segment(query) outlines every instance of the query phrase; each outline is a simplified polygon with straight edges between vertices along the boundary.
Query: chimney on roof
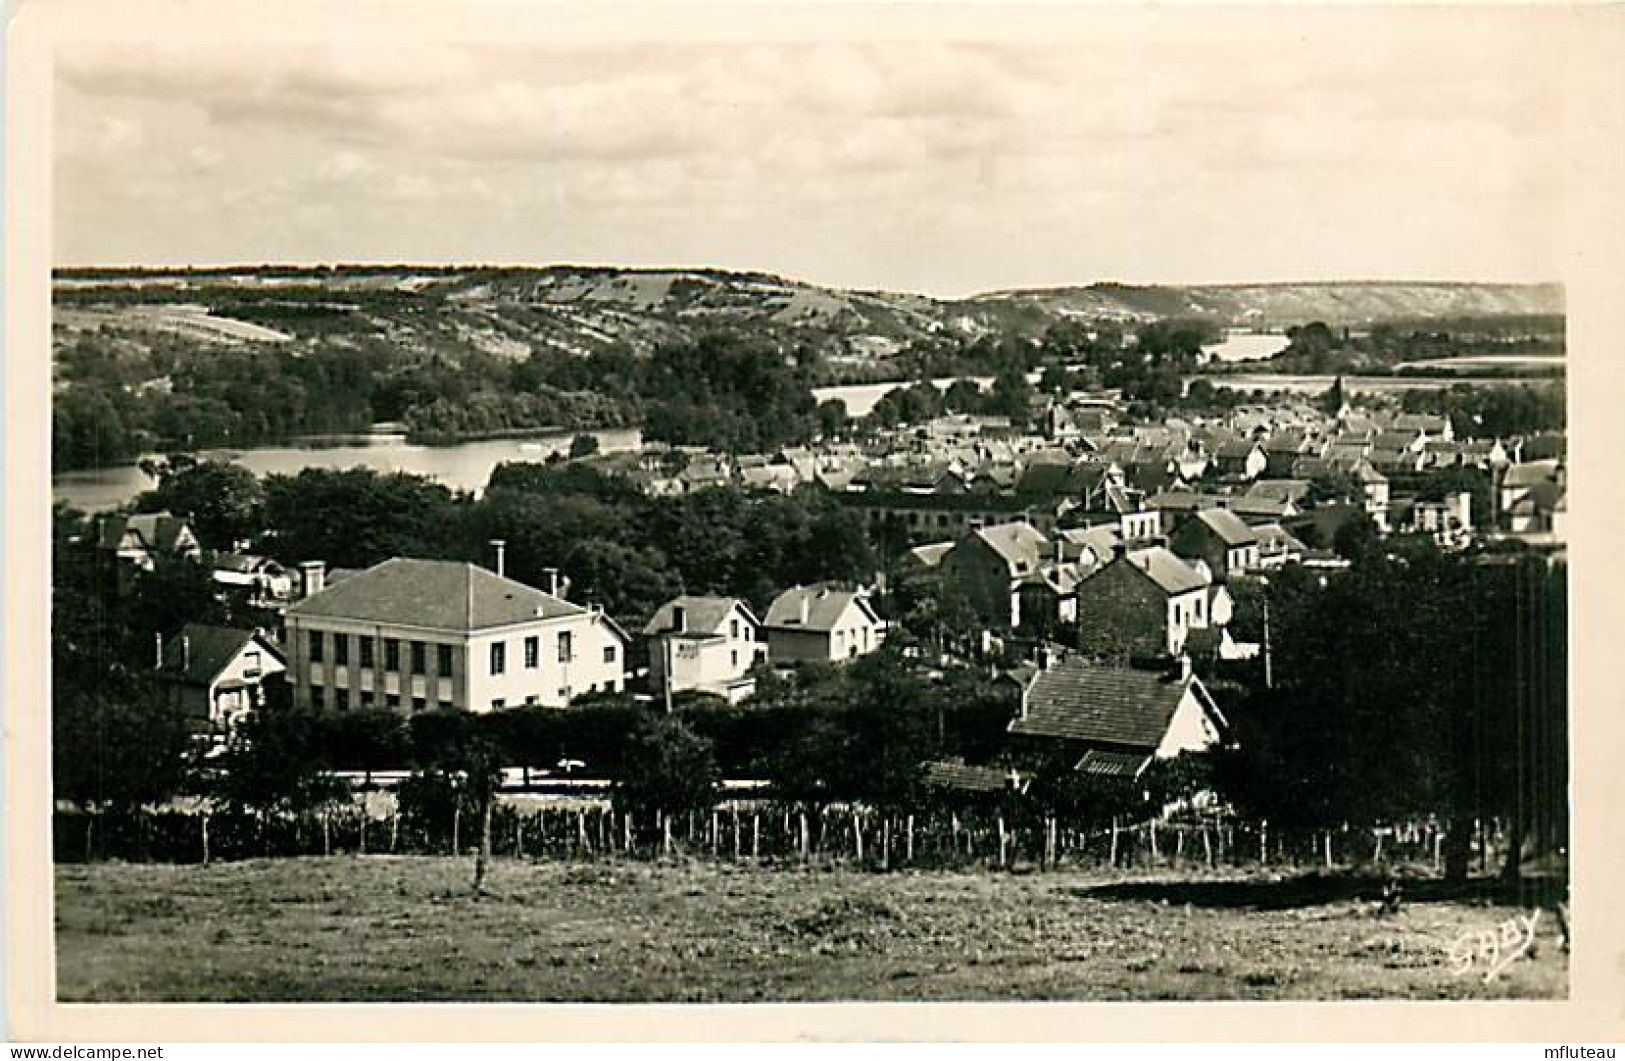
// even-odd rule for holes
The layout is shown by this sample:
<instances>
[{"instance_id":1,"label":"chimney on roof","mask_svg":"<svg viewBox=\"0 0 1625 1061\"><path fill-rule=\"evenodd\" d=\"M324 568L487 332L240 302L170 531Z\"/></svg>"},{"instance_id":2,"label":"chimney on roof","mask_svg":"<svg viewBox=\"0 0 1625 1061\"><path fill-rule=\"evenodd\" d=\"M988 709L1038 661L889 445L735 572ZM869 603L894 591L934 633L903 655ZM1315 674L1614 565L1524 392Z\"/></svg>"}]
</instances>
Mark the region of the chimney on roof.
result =
<instances>
[{"instance_id":1,"label":"chimney on roof","mask_svg":"<svg viewBox=\"0 0 1625 1061\"><path fill-rule=\"evenodd\" d=\"M504 539L495 539L490 539L490 545L493 547L495 555L495 572L500 576L505 576L505 549L506 543Z\"/></svg>"},{"instance_id":2,"label":"chimney on roof","mask_svg":"<svg viewBox=\"0 0 1625 1061\"><path fill-rule=\"evenodd\" d=\"M1193 673L1192 662L1188 652L1181 652L1176 662L1177 675L1180 682L1188 682L1191 678Z\"/></svg>"},{"instance_id":3,"label":"chimney on roof","mask_svg":"<svg viewBox=\"0 0 1625 1061\"><path fill-rule=\"evenodd\" d=\"M1120 533L1118 539L1113 543L1112 550L1113 560L1117 560L1126 559L1128 552L1128 543L1126 537Z\"/></svg>"},{"instance_id":4,"label":"chimney on roof","mask_svg":"<svg viewBox=\"0 0 1625 1061\"><path fill-rule=\"evenodd\" d=\"M1054 541L1053 560L1058 564L1063 563L1065 559L1065 539L1058 533Z\"/></svg>"},{"instance_id":5,"label":"chimney on roof","mask_svg":"<svg viewBox=\"0 0 1625 1061\"><path fill-rule=\"evenodd\" d=\"M680 633L686 632L686 610L684 606L680 605L673 605L672 625L674 631Z\"/></svg>"},{"instance_id":6,"label":"chimney on roof","mask_svg":"<svg viewBox=\"0 0 1625 1061\"><path fill-rule=\"evenodd\" d=\"M800 595L799 604L800 602L800 623L804 626L808 624L810 616L809 609L809 594L803 592Z\"/></svg>"},{"instance_id":7,"label":"chimney on roof","mask_svg":"<svg viewBox=\"0 0 1625 1061\"><path fill-rule=\"evenodd\" d=\"M310 597L322 591L325 587L325 562L318 560L300 562L299 567L301 572L305 597Z\"/></svg>"},{"instance_id":8,"label":"chimney on roof","mask_svg":"<svg viewBox=\"0 0 1625 1061\"><path fill-rule=\"evenodd\" d=\"M548 567L543 569L546 583L546 591L551 595L558 596L559 590L559 580L558 569L554 567Z\"/></svg>"}]
</instances>

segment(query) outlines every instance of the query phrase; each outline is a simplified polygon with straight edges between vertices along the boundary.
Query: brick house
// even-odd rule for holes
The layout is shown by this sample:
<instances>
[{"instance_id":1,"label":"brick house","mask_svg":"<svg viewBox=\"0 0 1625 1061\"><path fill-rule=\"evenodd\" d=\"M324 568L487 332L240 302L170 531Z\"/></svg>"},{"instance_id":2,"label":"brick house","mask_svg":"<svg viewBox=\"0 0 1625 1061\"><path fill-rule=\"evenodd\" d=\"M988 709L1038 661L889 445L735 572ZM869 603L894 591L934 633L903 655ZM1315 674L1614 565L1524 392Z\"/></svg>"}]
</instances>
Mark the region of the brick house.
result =
<instances>
[{"instance_id":1,"label":"brick house","mask_svg":"<svg viewBox=\"0 0 1625 1061\"><path fill-rule=\"evenodd\" d=\"M1169 537L1169 548L1177 555L1188 560L1202 560L1216 576L1222 578L1254 568L1258 563L1258 543L1256 534L1239 515L1222 508L1207 508L1193 512L1180 521Z\"/></svg>"},{"instance_id":2,"label":"brick house","mask_svg":"<svg viewBox=\"0 0 1625 1061\"><path fill-rule=\"evenodd\" d=\"M1128 551L1120 548L1114 558L1083 580L1076 588L1075 616L1082 648L1090 655L1115 657L1148 658L1180 655L1191 630L1211 625L1210 577L1163 547Z\"/></svg>"}]
</instances>

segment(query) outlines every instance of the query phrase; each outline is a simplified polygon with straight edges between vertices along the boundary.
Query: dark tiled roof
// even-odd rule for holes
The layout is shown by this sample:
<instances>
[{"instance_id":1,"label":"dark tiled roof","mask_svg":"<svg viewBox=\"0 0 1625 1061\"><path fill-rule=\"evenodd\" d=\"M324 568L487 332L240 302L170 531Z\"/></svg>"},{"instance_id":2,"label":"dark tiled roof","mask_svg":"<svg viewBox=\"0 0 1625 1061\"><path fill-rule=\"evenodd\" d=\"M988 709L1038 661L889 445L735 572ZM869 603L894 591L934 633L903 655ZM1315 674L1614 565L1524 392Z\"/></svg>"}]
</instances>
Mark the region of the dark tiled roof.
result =
<instances>
[{"instance_id":1,"label":"dark tiled roof","mask_svg":"<svg viewBox=\"0 0 1625 1061\"><path fill-rule=\"evenodd\" d=\"M863 596L853 591L836 589L828 586L795 587L782 593L771 604L763 623L766 627L827 631L833 630L848 606L855 603L859 610L870 623L878 624L879 620ZM806 608L806 621L801 620L803 603Z\"/></svg>"},{"instance_id":2,"label":"dark tiled roof","mask_svg":"<svg viewBox=\"0 0 1625 1061\"><path fill-rule=\"evenodd\" d=\"M675 625L675 608L684 608L686 632L715 633L736 605L742 608L752 622L756 620L737 598L706 596L688 596L684 595L667 602L660 607L645 626L643 634L651 636L673 629Z\"/></svg>"},{"instance_id":3,"label":"dark tiled roof","mask_svg":"<svg viewBox=\"0 0 1625 1061\"><path fill-rule=\"evenodd\" d=\"M188 623L178 635L165 641L159 673L164 677L205 686L214 679L248 643L256 637L257 631ZM261 641L280 660L281 656L269 642Z\"/></svg>"},{"instance_id":4,"label":"dark tiled roof","mask_svg":"<svg viewBox=\"0 0 1625 1061\"><path fill-rule=\"evenodd\" d=\"M396 558L374 566L289 607L289 615L327 617L465 631L504 626L529 620L581 614L587 609L477 566L460 562Z\"/></svg>"},{"instance_id":5,"label":"dark tiled roof","mask_svg":"<svg viewBox=\"0 0 1625 1061\"><path fill-rule=\"evenodd\" d=\"M1308 479L1260 479L1251 484L1247 492L1247 497L1268 499L1279 501L1300 501L1308 497L1312 484Z\"/></svg>"},{"instance_id":6,"label":"dark tiled roof","mask_svg":"<svg viewBox=\"0 0 1625 1061\"><path fill-rule=\"evenodd\" d=\"M1009 789L1010 771L991 767L975 766L953 761L937 761L924 764L923 779L928 786L980 793L998 793Z\"/></svg>"},{"instance_id":7,"label":"dark tiled roof","mask_svg":"<svg viewBox=\"0 0 1625 1061\"><path fill-rule=\"evenodd\" d=\"M1044 535L1030 524L1020 521L977 528L973 533L991 549L1017 574L1024 574L1036 570L1039 562L1047 550L1048 542Z\"/></svg>"},{"instance_id":8,"label":"dark tiled roof","mask_svg":"<svg viewBox=\"0 0 1625 1061\"><path fill-rule=\"evenodd\" d=\"M1024 713L1010 723L1009 731L1014 734L1155 750L1161 743L1187 687L1186 682L1153 671L1098 666L1070 657L1035 675L1026 693Z\"/></svg>"},{"instance_id":9,"label":"dark tiled roof","mask_svg":"<svg viewBox=\"0 0 1625 1061\"><path fill-rule=\"evenodd\" d=\"M1235 513L1221 508L1208 508L1196 512L1194 517L1206 525L1228 547L1239 547L1254 544L1257 537L1249 526Z\"/></svg>"},{"instance_id":10,"label":"dark tiled roof","mask_svg":"<svg viewBox=\"0 0 1625 1061\"><path fill-rule=\"evenodd\" d=\"M1166 548L1159 546L1130 552L1126 560L1147 574L1157 586L1170 595L1179 595L1202 587L1207 584L1199 573L1189 564Z\"/></svg>"},{"instance_id":11,"label":"dark tiled roof","mask_svg":"<svg viewBox=\"0 0 1625 1061\"><path fill-rule=\"evenodd\" d=\"M157 513L146 513L128 516L112 516L103 520L100 527L100 544L103 549L117 550L126 532L134 532L151 553L173 553L179 550L182 534L189 529L185 520L175 517L165 510Z\"/></svg>"}]
</instances>

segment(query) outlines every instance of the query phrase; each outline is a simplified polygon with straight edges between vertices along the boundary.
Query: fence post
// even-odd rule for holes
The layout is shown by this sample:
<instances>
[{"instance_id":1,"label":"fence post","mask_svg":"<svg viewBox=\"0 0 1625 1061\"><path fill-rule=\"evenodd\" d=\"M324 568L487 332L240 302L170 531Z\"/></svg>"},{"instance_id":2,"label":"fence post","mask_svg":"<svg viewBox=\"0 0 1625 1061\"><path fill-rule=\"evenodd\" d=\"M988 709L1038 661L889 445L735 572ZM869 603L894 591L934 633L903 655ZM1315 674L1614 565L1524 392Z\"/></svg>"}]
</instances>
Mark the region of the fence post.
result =
<instances>
[{"instance_id":1,"label":"fence post","mask_svg":"<svg viewBox=\"0 0 1625 1061\"><path fill-rule=\"evenodd\" d=\"M888 812L882 814L882 841L880 866L883 871L889 870L891 826L891 820Z\"/></svg>"},{"instance_id":2,"label":"fence post","mask_svg":"<svg viewBox=\"0 0 1625 1061\"><path fill-rule=\"evenodd\" d=\"M210 864L209 814L204 812L200 817L200 823L202 854L201 865L206 866Z\"/></svg>"},{"instance_id":3,"label":"fence post","mask_svg":"<svg viewBox=\"0 0 1625 1061\"><path fill-rule=\"evenodd\" d=\"M1269 860L1268 845L1268 825L1267 820L1261 820L1260 825L1260 861L1262 865L1268 865Z\"/></svg>"},{"instance_id":4,"label":"fence post","mask_svg":"<svg viewBox=\"0 0 1625 1061\"><path fill-rule=\"evenodd\" d=\"M732 828L733 852L734 861L739 861L742 853L742 843L740 827L740 819L737 806L730 808Z\"/></svg>"},{"instance_id":5,"label":"fence post","mask_svg":"<svg viewBox=\"0 0 1625 1061\"><path fill-rule=\"evenodd\" d=\"M1435 825L1433 829L1433 867L1436 873L1441 869L1442 861L1442 852L1443 832Z\"/></svg>"},{"instance_id":6,"label":"fence post","mask_svg":"<svg viewBox=\"0 0 1625 1061\"><path fill-rule=\"evenodd\" d=\"M1001 811L997 820L999 844L999 865L1001 869L1007 867L1007 851L1008 837L1005 820Z\"/></svg>"},{"instance_id":7,"label":"fence post","mask_svg":"<svg viewBox=\"0 0 1625 1061\"><path fill-rule=\"evenodd\" d=\"M1206 825L1204 824L1201 832L1206 863L1210 871L1214 866L1214 858L1209 833Z\"/></svg>"},{"instance_id":8,"label":"fence post","mask_svg":"<svg viewBox=\"0 0 1625 1061\"><path fill-rule=\"evenodd\" d=\"M719 842L719 818L718 813L713 807L710 816L708 835L710 853L714 857L718 854Z\"/></svg>"},{"instance_id":9,"label":"fence post","mask_svg":"<svg viewBox=\"0 0 1625 1061\"><path fill-rule=\"evenodd\" d=\"M809 827L805 811L798 811L799 827L799 846L802 863L806 863L810 860Z\"/></svg>"},{"instance_id":10,"label":"fence post","mask_svg":"<svg viewBox=\"0 0 1625 1061\"><path fill-rule=\"evenodd\" d=\"M752 826L751 859L755 861L759 860L759 843L760 839L759 826L759 813L753 810L751 822Z\"/></svg>"},{"instance_id":11,"label":"fence post","mask_svg":"<svg viewBox=\"0 0 1625 1061\"><path fill-rule=\"evenodd\" d=\"M577 834L578 850L589 855L593 852L585 821L585 808L578 807L576 813Z\"/></svg>"},{"instance_id":12,"label":"fence post","mask_svg":"<svg viewBox=\"0 0 1625 1061\"><path fill-rule=\"evenodd\" d=\"M1109 854L1110 862L1110 866L1115 869L1118 865L1119 831L1118 819L1114 816L1112 819L1110 837L1110 850Z\"/></svg>"},{"instance_id":13,"label":"fence post","mask_svg":"<svg viewBox=\"0 0 1625 1061\"><path fill-rule=\"evenodd\" d=\"M1382 860L1382 852L1384 836L1380 830L1374 830L1376 843L1373 855L1373 862L1380 866Z\"/></svg>"},{"instance_id":14,"label":"fence post","mask_svg":"<svg viewBox=\"0 0 1625 1061\"><path fill-rule=\"evenodd\" d=\"M451 846L451 852L454 858L460 854L460 805L455 805L454 810L452 827Z\"/></svg>"},{"instance_id":15,"label":"fence post","mask_svg":"<svg viewBox=\"0 0 1625 1061\"><path fill-rule=\"evenodd\" d=\"M331 852L330 831L330 821L329 816L325 811L320 815L323 845L323 857L330 857Z\"/></svg>"},{"instance_id":16,"label":"fence post","mask_svg":"<svg viewBox=\"0 0 1625 1061\"><path fill-rule=\"evenodd\" d=\"M365 803L365 798L364 796L360 814L358 854L364 857L367 853L366 842L366 833L369 817Z\"/></svg>"},{"instance_id":17,"label":"fence post","mask_svg":"<svg viewBox=\"0 0 1625 1061\"><path fill-rule=\"evenodd\" d=\"M1148 823L1148 827L1150 847L1150 859L1153 866L1156 864L1160 857L1158 847L1158 834L1157 825L1155 819L1151 819Z\"/></svg>"},{"instance_id":18,"label":"fence post","mask_svg":"<svg viewBox=\"0 0 1625 1061\"><path fill-rule=\"evenodd\" d=\"M854 808L849 811L851 817L852 829L855 840L856 863L861 867L864 857L862 828L858 811Z\"/></svg>"},{"instance_id":19,"label":"fence post","mask_svg":"<svg viewBox=\"0 0 1625 1061\"><path fill-rule=\"evenodd\" d=\"M914 859L914 832L915 820L914 816L911 812L907 817L906 822L906 859L908 863L912 864Z\"/></svg>"},{"instance_id":20,"label":"fence post","mask_svg":"<svg viewBox=\"0 0 1625 1061\"><path fill-rule=\"evenodd\" d=\"M390 853L395 853L397 849L398 837L399 819L400 815L398 802L392 811L391 818L390 845Z\"/></svg>"},{"instance_id":21,"label":"fence post","mask_svg":"<svg viewBox=\"0 0 1625 1061\"><path fill-rule=\"evenodd\" d=\"M658 812L660 816L661 821L663 844L663 854L668 856L672 853L673 845L670 818L662 812Z\"/></svg>"}]
</instances>

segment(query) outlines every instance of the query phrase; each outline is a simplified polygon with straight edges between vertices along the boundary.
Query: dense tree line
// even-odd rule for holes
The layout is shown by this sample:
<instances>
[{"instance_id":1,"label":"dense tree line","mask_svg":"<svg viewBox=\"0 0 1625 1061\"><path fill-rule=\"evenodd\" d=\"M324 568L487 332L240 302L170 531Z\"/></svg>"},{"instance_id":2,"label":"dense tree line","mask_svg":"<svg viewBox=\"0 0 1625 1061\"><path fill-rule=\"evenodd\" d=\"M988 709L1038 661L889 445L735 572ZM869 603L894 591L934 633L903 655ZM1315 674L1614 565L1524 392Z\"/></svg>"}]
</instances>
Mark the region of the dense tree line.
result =
<instances>
[{"instance_id":1,"label":"dense tree line","mask_svg":"<svg viewBox=\"0 0 1625 1061\"><path fill-rule=\"evenodd\" d=\"M1562 384L1479 386L1459 383L1443 389L1406 390L1401 399L1401 407L1405 412L1438 414L1449 418L1456 436L1462 438L1506 438L1563 430L1566 424L1566 398Z\"/></svg>"},{"instance_id":2,"label":"dense tree line","mask_svg":"<svg viewBox=\"0 0 1625 1061\"><path fill-rule=\"evenodd\" d=\"M1317 374L1363 372L1385 373L1403 362L1475 355L1559 355L1565 351L1563 316L1511 315L1498 317L1381 322L1358 334L1346 328L1335 329L1320 320L1287 329L1288 346L1268 362L1271 368L1280 372Z\"/></svg>"},{"instance_id":3,"label":"dense tree line","mask_svg":"<svg viewBox=\"0 0 1625 1061\"><path fill-rule=\"evenodd\" d=\"M819 426L811 388L816 381L817 354L807 349L789 351L738 331L717 330L662 345L646 358L616 347L586 355L543 348L521 359L491 354L453 333L439 334L431 313L412 343L398 343L371 332L349 334L344 323L312 325L309 316L319 308L303 305L282 310L298 314L301 336L295 343L253 347L200 347L164 333L140 333L140 341L117 340L96 333L66 342L57 350L58 388L53 401L53 464L61 470L127 462L150 449L264 445L298 436L364 431L377 421L402 422L415 440L435 442L529 431L612 427L642 422L648 438L739 452L762 450L811 438ZM277 326L274 306L232 307L235 316Z\"/></svg>"},{"instance_id":4,"label":"dense tree line","mask_svg":"<svg viewBox=\"0 0 1625 1061\"><path fill-rule=\"evenodd\" d=\"M397 555L491 563L490 539L507 540L507 573L532 585L543 585L548 567L572 579L571 597L603 605L611 614L639 623L665 600L681 592L738 595L763 610L777 592L792 585L828 581L868 582L877 566L859 519L825 492L809 487L787 496L718 486L676 497L648 498L629 482L582 461L554 464L504 464L495 469L481 498L456 493L424 476L363 469L311 469L259 479L234 464L177 457L157 467L161 483L135 503L138 510L167 510L190 517L203 545L222 550L241 542L289 564L318 558L337 568L362 568Z\"/></svg>"},{"instance_id":5,"label":"dense tree line","mask_svg":"<svg viewBox=\"0 0 1625 1061\"><path fill-rule=\"evenodd\" d=\"M1247 695L1233 708L1234 740L1220 764L1219 787L1245 811L1288 825L1366 824L1433 816L1448 823L1454 873L1463 873L1467 834L1475 818L1507 820L1517 853L1524 835L1535 836L1538 852L1563 848L1566 825L1566 568L1537 557L1443 554L1425 540L1366 552L1347 573L1333 576L1291 567L1272 574L1262 593L1238 592L1237 625L1261 635L1259 613L1266 597L1270 607L1272 682L1252 673Z\"/></svg>"}]
</instances>

